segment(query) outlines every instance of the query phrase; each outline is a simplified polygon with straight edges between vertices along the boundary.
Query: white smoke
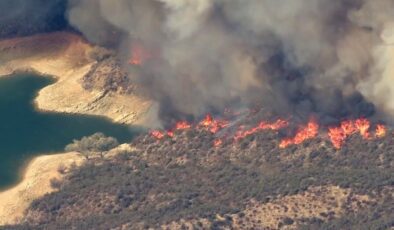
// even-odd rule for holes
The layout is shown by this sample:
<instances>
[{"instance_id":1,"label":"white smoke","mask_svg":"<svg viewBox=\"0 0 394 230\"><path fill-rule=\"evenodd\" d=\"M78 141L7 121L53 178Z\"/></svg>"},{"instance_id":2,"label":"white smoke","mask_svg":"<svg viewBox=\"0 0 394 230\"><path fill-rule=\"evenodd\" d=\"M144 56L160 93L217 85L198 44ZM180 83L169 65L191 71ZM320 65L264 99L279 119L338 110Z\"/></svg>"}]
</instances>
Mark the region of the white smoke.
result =
<instances>
[{"instance_id":1,"label":"white smoke","mask_svg":"<svg viewBox=\"0 0 394 230\"><path fill-rule=\"evenodd\" d=\"M366 1L362 8L360 10L354 11L350 14L350 18L352 21L360 26L372 28L375 32L377 38L369 50L372 60L372 61L365 63L370 65L368 71L368 77L359 82L358 87L363 94L385 113L387 119L393 121L394 117L394 85L392 84L394 80L394 1L384 0L379 0L375 1Z\"/></svg>"}]
</instances>

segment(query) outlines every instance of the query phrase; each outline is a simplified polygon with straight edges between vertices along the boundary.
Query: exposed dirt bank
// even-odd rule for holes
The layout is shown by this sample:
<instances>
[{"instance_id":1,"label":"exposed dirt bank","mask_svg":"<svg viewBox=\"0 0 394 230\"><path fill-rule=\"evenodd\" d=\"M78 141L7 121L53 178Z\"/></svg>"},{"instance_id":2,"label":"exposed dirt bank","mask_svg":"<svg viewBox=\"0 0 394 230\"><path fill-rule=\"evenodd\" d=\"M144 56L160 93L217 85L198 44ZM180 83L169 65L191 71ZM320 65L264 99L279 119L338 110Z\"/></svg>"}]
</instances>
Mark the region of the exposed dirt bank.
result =
<instances>
[{"instance_id":1,"label":"exposed dirt bank","mask_svg":"<svg viewBox=\"0 0 394 230\"><path fill-rule=\"evenodd\" d=\"M10 225L15 224L24 217L26 211L33 201L42 197L46 194L56 191L51 184L51 180L62 180L64 176L74 167L80 166L86 159L80 153L74 152L64 153L59 154L38 156L30 161L24 172L23 180L15 186L0 193L0 225ZM134 149L128 144L122 144L108 152L105 158L111 158L124 151L131 151Z\"/></svg>"},{"instance_id":2,"label":"exposed dirt bank","mask_svg":"<svg viewBox=\"0 0 394 230\"><path fill-rule=\"evenodd\" d=\"M28 208L32 201L41 197L48 193L53 192L54 190L51 185L51 180L56 179L60 180L63 176L59 169L63 168L65 174L73 164L80 165L85 159L78 153L63 153L65 154L47 155L39 156L31 161L27 167L22 181L14 187L0 193L0 225L15 224L24 215L24 211Z\"/></svg>"},{"instance_id":3,"label":"exposed dirt bank","mask_svg":"<svg viewBox=\"0 0 394 230\"><path fill-rule=\"evenodd\" d=\"M45 34L22 38L11 39L0 41L0 76L9 75L17 72L32 71L42 75L48 75L53 76L57 79L56 83L42 89L35 101L38 109L49 111L95 115L102 115L107 117L118 123L131 124L139 124L143 115L151 107L151 102L134 95L126 95L113 92L107 93L97 90L86 91L81 85L81 79L89 72L96 61L90 57L90 54L95 48L86 42L79 36L66 32L56 32L58 33Z\"/></svg>"},{"instance_id":4,"label":"exposed dirt bank","mask_svg":"<svg viewBox=\"0 0 394 230\"><path fill-rule=\"evenodd\" d=\"M107 93L97 90L88 91L83 88L80 81L91 69L97 62L89 56L95 48L76 35L65 32L56 33L37 35L29 37L4 40L0 41L0 77L19 72L34 72L39 74L53 76L58 80L54 83L42 89L35 100L36 107L41 110L48 111L97 115L101 115L109 118L115 122L127 124L139 124L141 118L151 106L151 102L133 95L124 95L113 92ZM61 165L68 167L73 163L79 164L84 160L78 153L67 153L66 154L46 155L33 159L27 167L22 181L14 187L0 193L0 225L13 224L21 218L31 202L54 190L51 186L51 179L55 178L59 179L63 176L58 170Z\"/></svg>"}]
</instances>

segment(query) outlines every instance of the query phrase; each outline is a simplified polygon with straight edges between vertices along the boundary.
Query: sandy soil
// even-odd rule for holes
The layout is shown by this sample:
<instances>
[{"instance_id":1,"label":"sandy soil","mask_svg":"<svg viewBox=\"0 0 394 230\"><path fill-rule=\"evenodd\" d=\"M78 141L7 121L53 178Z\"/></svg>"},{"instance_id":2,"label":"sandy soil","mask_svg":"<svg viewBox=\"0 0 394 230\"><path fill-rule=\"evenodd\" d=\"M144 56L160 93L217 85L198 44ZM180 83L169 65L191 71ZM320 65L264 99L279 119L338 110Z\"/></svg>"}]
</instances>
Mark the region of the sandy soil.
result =
<instances>
[{"instance_id":1,"label":"sandy soil","mask_svg":"<svg viewBox=\"0 0 394 230\"><path fill-rule=\"evenodd\" d=\"M56 83L42 89L35 100L36 107L41 110L48 111L74 113L106 116L115 122L127 124L139 124L141 118L150 108L152 103L132 95L122 95L114 93L105 94L99 91L87 91L78 83L96 62L88 56L94 48L77 35L65 32L56 32L58 33L45 34L22 38L4 40L0 41L0 77L12 74L16 72L35 72L41 75L49 75L57 79ZM38 157L32 160L26 170L23 181L14 187L0 193L0 225L15 223L21 217L32 201L54 190L50 185L51 178L59 178L63 176L57 171L60 165L70 166L73 162L80 164L83 160L78 153L67 153L66 154L48 155Z\"/></svg>"},{"instance_id":2,"label":"sandy soil","mask_svg":"<svg viewBox=\"0 0 394 230\"><path fill-rule=\"evenodd\" d=\"M0 193L0 226L14 224L23 218L27 209L33 201L42 197L46 194L56 191L55 189L51 187L51 179L61 180L69 172L72 165L79 166L86 160L80 153L74 152L66 153L39 156L30 161L25 170L23 178L21 182L15 186ZM128 144L122 144L108 152L105 156L107 158L113 157L125 151L132 151L134 148ZM64 168L64 172L60 173L59 171L59 167Z\"/></svg>"},{"instance_id":3,"label":"sandy soil","mask_svg":"<svg viewBox=\"0 0 394 230\"><path fill-rule=\"evenodd\" d=\"M95 90L91 91L84 90L79 82L82 77L89 72L90 68L95 64L95 60L91 59L89 54L94 48L77 35L65 32L56 32L58 33L45 34L22 38L12 39L0 41L0 76L22 71L32 71L40 74L53 76L57 79L56 83L42 89L35 101L38 109L49 111L98 115L102 115L107 117L118 123L131 124L139 124L143 115L150 109L151 102L132 95L123 95L115 93L104 94L104 92Z\"/></svg>"},{"instance_id":4,"label":"sandy soil","mask_svg":"<svg viewBox=\"0 0 394 230\"><path fill-rule=\"evenodd\" d=\"M40 156L32 160L26 168L23 180L19 184L14 187L0 193L0 225L13 224L23 217L24 211L28 208L32 201L43 196L48 193L55 191L51 186L50 180L55 179L60 179L64 176L58 170L60 166L64 166L66 174L72 164L80 165L85 160L79 153L63 153L65 154L48 155Z\"/></svg>"}]
</instances>

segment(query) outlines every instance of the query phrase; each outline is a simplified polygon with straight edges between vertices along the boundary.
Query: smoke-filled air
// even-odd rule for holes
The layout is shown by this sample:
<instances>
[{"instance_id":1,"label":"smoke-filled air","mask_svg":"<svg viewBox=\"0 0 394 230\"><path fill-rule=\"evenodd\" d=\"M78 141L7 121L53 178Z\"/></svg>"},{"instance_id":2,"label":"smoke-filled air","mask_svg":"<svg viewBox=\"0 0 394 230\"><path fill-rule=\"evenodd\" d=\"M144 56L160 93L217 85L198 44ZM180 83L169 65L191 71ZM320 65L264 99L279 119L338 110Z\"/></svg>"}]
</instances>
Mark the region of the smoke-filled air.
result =
<instances>
[{"instance_id":1,"label":"smoke-filled air","mask_svg":"<svg viewBox=\"0 0 394 230\"><path fill-rule=\"evenodd\" d=\"M278 115L295 114L302 118L308 118L312 113L324 123L334 122L346 117L375 117L387 119L394 118L393 87L391 80L394 76L394 0L337 0L333 1L321 0L122 0L115 1L99 0L71 0L67 14L69 22L92 42L100 45L115 44L133 82L144 86L152 98L158 102L162 117L169 113L197 116L210 112L222 111L226 108L262 106L268 107Z\"/></svg>"}]
</instances>

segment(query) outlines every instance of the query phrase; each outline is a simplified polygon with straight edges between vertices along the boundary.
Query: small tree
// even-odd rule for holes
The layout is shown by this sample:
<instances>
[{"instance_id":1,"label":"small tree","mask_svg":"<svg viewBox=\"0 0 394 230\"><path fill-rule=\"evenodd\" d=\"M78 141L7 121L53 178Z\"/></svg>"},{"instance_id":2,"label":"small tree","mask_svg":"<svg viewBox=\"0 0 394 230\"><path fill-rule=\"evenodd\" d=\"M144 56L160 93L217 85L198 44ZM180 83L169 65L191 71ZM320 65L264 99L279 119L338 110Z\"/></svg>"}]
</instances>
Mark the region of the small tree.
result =
<instances>
[{"instance_id":1,"label":"small tree","mask_svg":"<svg viewBox=\"0 0 394 230\"><path fill-rule=\"evenodd\" d=\"M90 136L84 137L80 140L73 140L73 143L70 144L65 147L66 152L67 151L75 151L80 153L87 159L89 159L89 156L95 153L98 153L103 157L105 153L119 145L118 141L115 138L106 136L102 133L96 133Z\"/></svg>"}]
</instances>

